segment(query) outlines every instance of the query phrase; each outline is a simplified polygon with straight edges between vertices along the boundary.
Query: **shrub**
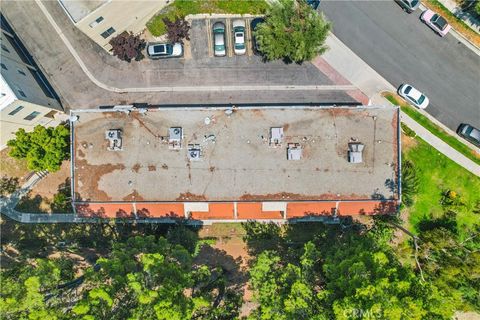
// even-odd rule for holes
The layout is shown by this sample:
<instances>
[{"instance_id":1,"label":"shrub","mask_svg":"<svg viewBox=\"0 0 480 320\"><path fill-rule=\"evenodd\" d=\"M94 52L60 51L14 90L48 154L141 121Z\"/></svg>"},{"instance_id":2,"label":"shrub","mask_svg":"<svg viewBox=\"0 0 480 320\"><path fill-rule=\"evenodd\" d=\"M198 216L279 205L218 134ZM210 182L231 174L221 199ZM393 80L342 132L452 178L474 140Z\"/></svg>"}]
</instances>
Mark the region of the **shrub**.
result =
<instances>
[{"instance_id":1,"label":"shrub","mask_svg":"<svg viewBox=\"0 0 480 320\"><path fill-rule=\"evenodd\" d=\"M133 59L138 61L144 58L142 51L145 47L145 40L141 39L139 35L134 35L130 32L123 32L110 40L110 44L112 47L113 55L117 56L120 60L129 62Z\"/></svg>"},{"instance_id":2,"label":"shrub","mask_svg":"<svg viewBox=\"0 0 480 320\"><path fill-rule=\"evenodd\" d=\"M408 160L404 160L402 163L402 201L407 207L411 206L414 202L414 197L418 191L419 180L417 176L416 168L412 162Z\"/></svg>"},{"instance_id":3,"label":"shrub","mask_svg":"<svg viewBox=\"0 0 480 320\"><path fill-rule=\"evenodd\" d=\"M172 23L168 18L164 18L163 21L166 27L167 31L167 37L170 43L183 43L183 39L190 40L189 35L190 26L188 22L183 18L177 17Z\"/></svg>"},{"instance_id":4,"label":"shrub","mask_svg":"<svg viewBox=\"0 0 480 320\"><path fill-rule=\"evenodd\" d=\"M58 171L63 160L69 158L69 129L64 126L58 126L54 128L46 128L38 124L32 132L27 133L23 128L19 129L15 135L16 138L7 142L7 144L11 149L9 155L14 158L21 159L26 159L29 170L42 171L47 170L51 172Z\"/></svg>"}]
</instances>

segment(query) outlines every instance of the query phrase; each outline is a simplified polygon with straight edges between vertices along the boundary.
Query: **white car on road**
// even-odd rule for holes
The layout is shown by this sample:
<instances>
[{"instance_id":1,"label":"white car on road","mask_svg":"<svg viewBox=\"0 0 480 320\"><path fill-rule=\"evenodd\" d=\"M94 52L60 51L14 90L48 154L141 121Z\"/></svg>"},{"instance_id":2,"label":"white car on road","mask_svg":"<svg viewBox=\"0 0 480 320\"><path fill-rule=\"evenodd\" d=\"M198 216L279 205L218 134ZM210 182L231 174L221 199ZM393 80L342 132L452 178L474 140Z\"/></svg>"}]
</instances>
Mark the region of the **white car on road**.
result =
<instances>
[{"instance_id":1,"label":"white car on road","mask_svg":"<svg viewBox=\"0 0 480 320\"><path fill-rule=\"evenodd\" d=\"M242 55L246 53L245 35L245 21L243 20L237 19L232 22L233 27L234 45L234 50L235 54L240 55Z\"/></svg>"},{"instance_id":2,"label":"white car on road","mask_svg":"<svg viewBox=\"0 0 480 320\"><path fill-rule=\"evenodd\" d=\"M429 102L429 99L422 93L409 84L404 84L400 86L398 90L398 94L411 104L420 109L424 109L428 106Z\"/></svg>"}]
</instances>

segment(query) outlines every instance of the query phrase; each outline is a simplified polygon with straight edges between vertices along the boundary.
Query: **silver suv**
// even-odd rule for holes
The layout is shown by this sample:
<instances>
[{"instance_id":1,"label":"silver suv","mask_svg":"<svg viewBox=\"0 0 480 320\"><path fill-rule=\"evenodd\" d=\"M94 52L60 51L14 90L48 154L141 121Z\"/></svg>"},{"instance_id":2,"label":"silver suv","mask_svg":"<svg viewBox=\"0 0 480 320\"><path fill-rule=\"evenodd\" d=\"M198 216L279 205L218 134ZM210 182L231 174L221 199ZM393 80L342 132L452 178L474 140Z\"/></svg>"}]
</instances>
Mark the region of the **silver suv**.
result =
<instances>
[{"instance_id":1,"label":"silver suv","mask_svg":"<svg viewBox=\"0 0 480 320\"><path fill-rule=\"evenodd\" d=\"M396 1L406 12L411 13L415 11L420 5L420 0L396 0Z\"/></svg>"}]
</instances>

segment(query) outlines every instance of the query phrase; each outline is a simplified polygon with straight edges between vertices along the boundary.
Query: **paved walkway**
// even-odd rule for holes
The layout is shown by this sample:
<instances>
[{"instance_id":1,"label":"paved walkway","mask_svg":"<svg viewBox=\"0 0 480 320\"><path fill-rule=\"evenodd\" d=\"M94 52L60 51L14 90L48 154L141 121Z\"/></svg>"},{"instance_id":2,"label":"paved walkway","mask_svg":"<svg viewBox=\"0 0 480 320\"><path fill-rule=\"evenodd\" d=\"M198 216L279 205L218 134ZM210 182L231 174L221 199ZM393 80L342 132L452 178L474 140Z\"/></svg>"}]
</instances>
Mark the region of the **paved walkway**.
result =
<instances>
[{"instance_id":1,"label":"paved walkway","mask_svg":"<svg viewBox=\"0 0 480 320\"><path fill-rule=\"evenodd\" d=\"M417 135L440 152L472 173L480 177L480 166L475 163L456 150L451 147L442 140L437 137L430 132L411 118L405 113L401 112L401 121L407 125L411 129L415 131Z\"/></svg>"},{"instance_id":2,"label":"paved walkway","mask_svg":"<svg viewBox=\"0 0 480 320\"><path fill-rule=\"evenodd\" d=\"M330 48L322 57L328 64L341 74L342 77L357 87L370 98L370 104L390 104L390 102L381 96L379 92L386 91L396 92L396 88L394 87L361 59L357 56L337 38L333 34L327 39L326 43ZM400 120L417 133L417 135L443 154L463 167L475 175L480 176L480 166L475 163L454 149L420 125L414 120L402 112ZM455 133L446 127L442 125L443 129L456 138ZM433 120L425 111L421 113ZM437 120L433 122L439 124ZM463 143L467 143L459 139Z\"/></svg>"}]
</instances>

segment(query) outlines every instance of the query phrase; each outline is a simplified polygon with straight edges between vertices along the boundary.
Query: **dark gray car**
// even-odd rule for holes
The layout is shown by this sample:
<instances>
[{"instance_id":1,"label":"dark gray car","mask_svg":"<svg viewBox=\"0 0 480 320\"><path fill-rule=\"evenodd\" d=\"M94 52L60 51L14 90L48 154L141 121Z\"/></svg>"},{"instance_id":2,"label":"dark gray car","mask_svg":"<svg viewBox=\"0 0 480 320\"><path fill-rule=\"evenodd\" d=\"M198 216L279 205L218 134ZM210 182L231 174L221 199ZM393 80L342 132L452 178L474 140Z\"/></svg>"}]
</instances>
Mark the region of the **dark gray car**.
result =
<instances>
[{"instance_id":1,"label":"dark gray car","mask_svg":"<svg viewBox=\"0 0 480 320\"><path fill-rule=\"evenodd\" d=\"M480 148L480 130L468 124L461 124L457 130L457 133L464 138L476 146Z\"/></svg>"}]
</instances>

